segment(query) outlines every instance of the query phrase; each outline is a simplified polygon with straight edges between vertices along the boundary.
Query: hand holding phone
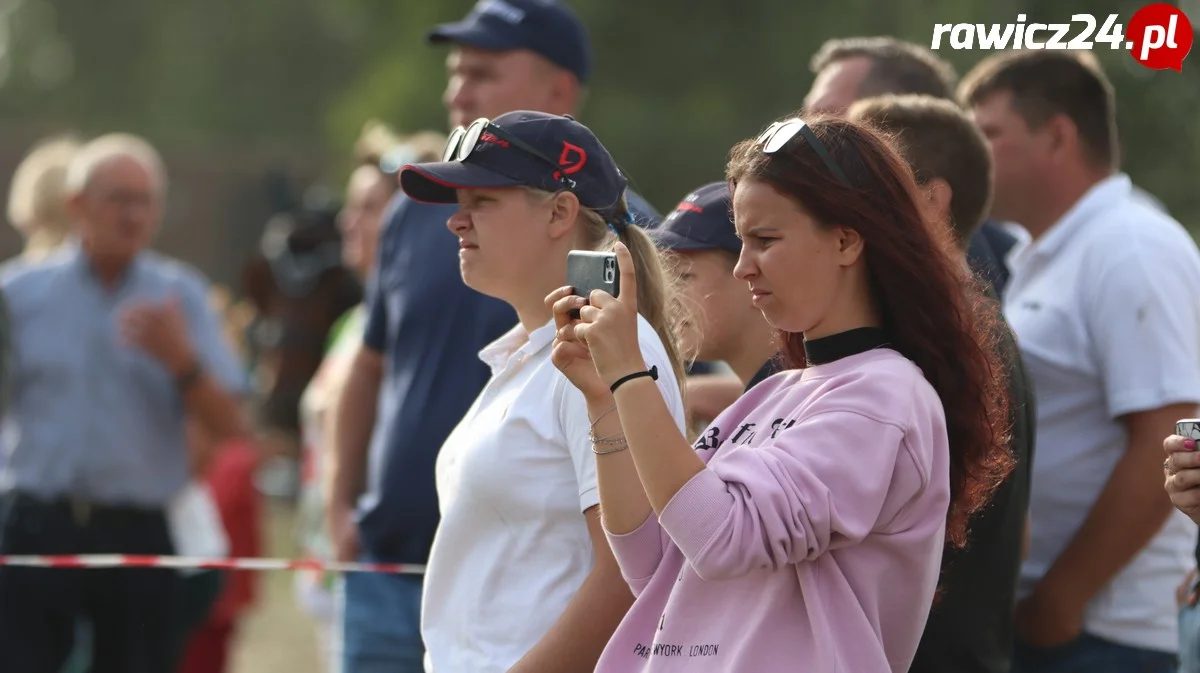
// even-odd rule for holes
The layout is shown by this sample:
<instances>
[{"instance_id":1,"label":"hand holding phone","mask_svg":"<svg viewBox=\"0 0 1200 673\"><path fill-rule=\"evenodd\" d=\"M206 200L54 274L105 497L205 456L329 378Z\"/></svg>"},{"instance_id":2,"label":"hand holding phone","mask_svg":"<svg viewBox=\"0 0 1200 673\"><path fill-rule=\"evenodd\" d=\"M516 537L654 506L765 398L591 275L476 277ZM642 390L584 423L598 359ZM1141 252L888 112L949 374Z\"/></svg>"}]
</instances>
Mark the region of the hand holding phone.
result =
<instances>
[{"instance_id":1,"label":"hand holding phone","mask_svg":"<svg viewBox=\"0 0 1200 673\"><path fill-rule=\"evenodd\" d=\"M602 290L614 297L618 296L620 289L620 274L616 254L612 252L580 251L570 251L567 257L567 280L572 289L573 294L587 299L593 290ZM574 320L579 318L579 310L572 310L570 315Z\"/></svg>"},{"instance_id":2,"label":"hand holding phone","mask_svg":"<svg viewBox=\"0 0 1200 673\"><path fill-rule=\"evenodd\" d=\"M1176 423L1175 434L1167 437L1164 441L1164 449L1167 455L1163 465L1165 481L1165 489L1173 505L1192 519L1195 523L1200 524L1200 447L1197 443L1197 439L1200 435L1200 419L1182 419Z\"/></svg>"}]
</instances>

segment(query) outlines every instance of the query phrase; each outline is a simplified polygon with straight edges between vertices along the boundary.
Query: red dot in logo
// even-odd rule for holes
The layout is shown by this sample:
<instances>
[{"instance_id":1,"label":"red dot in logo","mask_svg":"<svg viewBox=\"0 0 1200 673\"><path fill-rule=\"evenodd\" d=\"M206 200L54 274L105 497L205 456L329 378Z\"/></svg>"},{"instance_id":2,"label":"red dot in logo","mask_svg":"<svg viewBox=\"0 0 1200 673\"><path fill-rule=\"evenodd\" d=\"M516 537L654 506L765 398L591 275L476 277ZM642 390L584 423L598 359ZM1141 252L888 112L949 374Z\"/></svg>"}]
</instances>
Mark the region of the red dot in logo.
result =
<instances>
[{"instance_id":1,"label":"red dot in logo","mask_svg":"<svg viewBox=\"0 0 1200 673\"><path fill-rule=\"evenodd\" d=\"M1126 26L1126 46L1136 61L1145 67L1156 70L1170 69L1181 72L1183 62L1192 47L1194 36L1190 21L1184 12L1175 6L1165 3L1154 3L1139 9L1131 18Z\"/></svg>"}]
</instances>

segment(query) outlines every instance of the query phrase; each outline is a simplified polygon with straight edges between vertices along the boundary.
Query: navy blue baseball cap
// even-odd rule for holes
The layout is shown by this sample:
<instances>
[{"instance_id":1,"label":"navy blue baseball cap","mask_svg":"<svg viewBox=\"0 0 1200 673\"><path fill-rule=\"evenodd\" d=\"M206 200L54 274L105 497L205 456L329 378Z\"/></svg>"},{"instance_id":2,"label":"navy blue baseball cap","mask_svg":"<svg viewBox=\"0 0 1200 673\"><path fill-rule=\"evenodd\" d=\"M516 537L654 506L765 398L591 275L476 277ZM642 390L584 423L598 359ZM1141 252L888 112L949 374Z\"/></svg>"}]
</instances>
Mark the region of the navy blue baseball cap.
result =
<instances>
[{"instance_id":1,"label":"navy blue baseball cap","mask_svg":"<svg viewBox=\"0 0 1200 673\"><path fill-rule=\"evenodd\" d=\"M679 251L721 249L740 255L742 244L736 233L731 214L731 196L726 182L715 182L703 186L688 194L652 233L657 246L664 250Z\"/></svg>"},{"instance_id":2,"label":"navy blue baseball cap","mask_svg":"<svg viewBox=\"0 0 1200 673\"><path fill-rule=\"evenodd\" d=\"M591 71L592 57L588 34L581 20L571 8L556 0L480 0L462 21L438 25L427 34L427 39L431 44L454 43L491 51L507 51L517 49L529 49L574 74L581 83L586 82Z\"/></svg>"},{"instance_id":3,"label":"navy blue baseball cap","mask_svg":"<svg viewBox=\"0 0 1200 673\"><path fill-rule=\"evenodd\" d=\"M500 188L524 186L554 192L568 189L576 195L582 206L596 211L613 223L629 221L627 213L617 212L628 183L612 156L588 128L570 117L532 111L514 111L491 120L476 120L463 136L456 132L449 143L469 143L473 137L478 138L471 147L448 147L449 161L405 165L400 171L399 179L402 190L411 198L419 202L446 204L457 203L456 190L467 188Z\"/></svg>"}]
</instances>

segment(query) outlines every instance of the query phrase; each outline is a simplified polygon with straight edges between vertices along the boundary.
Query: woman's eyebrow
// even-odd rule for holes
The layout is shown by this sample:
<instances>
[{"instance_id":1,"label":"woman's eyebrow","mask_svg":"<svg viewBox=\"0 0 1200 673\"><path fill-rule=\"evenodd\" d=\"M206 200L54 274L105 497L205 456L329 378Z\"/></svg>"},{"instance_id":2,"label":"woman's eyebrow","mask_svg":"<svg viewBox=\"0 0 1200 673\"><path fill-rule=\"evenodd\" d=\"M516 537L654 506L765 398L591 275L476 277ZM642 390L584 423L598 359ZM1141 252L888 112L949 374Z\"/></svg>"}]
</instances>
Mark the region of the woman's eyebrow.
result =
<instances>
[{"instance_id":1,"label":"woman's eyebrow","mask_svg":"<svg viewBox=\"0 0 1200 673\"><path fill-rule=\"evenodd\" d=\"M778 233L780 229L770 226L764 225L762 226L755 226L750 228L745 232L738 235L745 236L758 236L765 234Z\"/></svg>"}]
</instances>

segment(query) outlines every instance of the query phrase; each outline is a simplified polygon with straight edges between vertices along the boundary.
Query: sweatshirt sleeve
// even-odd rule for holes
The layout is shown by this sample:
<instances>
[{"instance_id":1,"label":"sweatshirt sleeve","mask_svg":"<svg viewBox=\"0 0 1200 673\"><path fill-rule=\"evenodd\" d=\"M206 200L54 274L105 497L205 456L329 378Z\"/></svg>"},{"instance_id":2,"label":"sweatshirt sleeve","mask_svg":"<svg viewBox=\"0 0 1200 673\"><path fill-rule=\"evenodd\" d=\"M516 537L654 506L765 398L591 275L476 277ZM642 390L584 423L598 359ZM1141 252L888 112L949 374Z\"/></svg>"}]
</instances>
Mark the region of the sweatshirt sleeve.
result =
<instances>
[{"instance_id":1,"label":"sweatshirt sleeve","mask_svg":"<svg viewBox=\"0 0 1200 673\"><path fill-rule=\"evenodd\" d=\"M765 445L736 449L713 461L677 492L661 513L660 524L702 578L709 580L733 578L760 569L773 569L819 557L827 551L861 541L875 527L891 491L902 487L916 492L921 486L895 479L897 461L905 459L904 434L899 426L850 411L826 411L799 421ZM920 480L928 483L927 473Z\"/></svg>"},{"instance_id":2,"label":"sweatshirt sleeve","mask_svg":"<svg viewBox=\"0 0 1200 673\"><path fill-rule=\"evenodd\" d=\"M635 598L644 590L658 568L663 558L665 550L663 531L657 517L652 512L638 528L628 533L617 535L605 529L608 540L623 577L629 586Z\"/></svg>"}]
</instances>

